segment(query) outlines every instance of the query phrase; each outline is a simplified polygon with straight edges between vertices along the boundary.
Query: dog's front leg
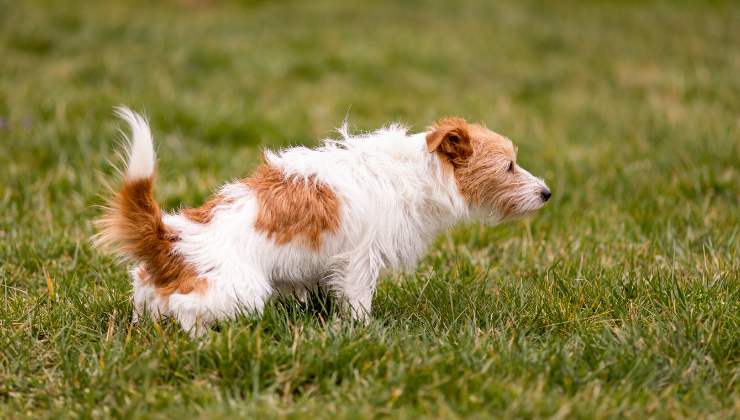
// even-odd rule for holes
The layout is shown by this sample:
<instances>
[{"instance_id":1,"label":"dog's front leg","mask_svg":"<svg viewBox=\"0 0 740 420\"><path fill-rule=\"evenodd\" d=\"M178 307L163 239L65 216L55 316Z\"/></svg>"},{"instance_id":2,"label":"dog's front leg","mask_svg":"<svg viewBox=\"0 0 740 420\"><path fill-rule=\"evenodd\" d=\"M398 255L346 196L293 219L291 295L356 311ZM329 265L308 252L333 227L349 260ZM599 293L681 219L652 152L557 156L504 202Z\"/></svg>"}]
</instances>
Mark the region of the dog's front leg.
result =
<instances>
[{"instance_id":1,"label":"dog's front leg","mask_svg":"<svg viewBox=\"0 0 740 420\"><path fill-rule=\"evenodd\" d=\"M335 281L335 285L344 310L349 312L352 319L367 323L370 317L372 300L381 268L380 264L373 264L371 259L366 255L360 258L352 258L338 278Z\"/></svg>"}]
</instances>

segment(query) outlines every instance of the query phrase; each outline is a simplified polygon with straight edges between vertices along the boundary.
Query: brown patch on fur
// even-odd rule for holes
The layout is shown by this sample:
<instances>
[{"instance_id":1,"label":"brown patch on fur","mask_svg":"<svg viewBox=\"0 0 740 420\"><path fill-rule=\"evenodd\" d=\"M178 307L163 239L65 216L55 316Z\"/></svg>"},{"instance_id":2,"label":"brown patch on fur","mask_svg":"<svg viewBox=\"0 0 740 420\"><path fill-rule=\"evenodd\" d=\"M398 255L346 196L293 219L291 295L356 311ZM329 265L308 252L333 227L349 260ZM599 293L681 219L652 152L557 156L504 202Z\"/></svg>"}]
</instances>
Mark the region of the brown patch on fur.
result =
<instances>
[{"instance_id":1,"label":"brown patch on fur","mask_svg":"<svg viewBox=\"0 0 740 420\"><path fill-rule=\"evenodd\" d=\"M192 275L183 276L183 281L179 283L173 283L163 286L154 285L156 292L162 297L167 297L176 292L182 294L187 294L194 292L202 295L207 291L208 285L207 279L195 275L193 270ZM137 273L140 280L143 284L150 284L154 283L153 277L148 272L144 263L139 265Z\"/></svg>"},{"instance_id":2,"label":"brown patch on fur","mask_svg":"<svg viewBox=\"0 0 740 420\"><path fill-rule=\"evenodd\" d=\"M507 170L510 162L516 162L516 151L510 140L478 124L471 124L460 118L446 118L436 122L427 138L427 144L431 151L437 152L443 163L452 169L460 192L468 202L483 206L496 208L503 217L510 217L516 210L515 192L523 184L515 169L512 173Z\"/></svg>"},{"instance_id":3,"label":"brown patch on fur","mask_svg":"<svg viewBox=\"0 0 740 420\"><path fill-rule=\"evenodd\" d=\"M147 284L151 283L152 280L147 271L144 265L145 264L140 264L137 271L137 275L139 279L142 283Z\"/></svg>"},{"instance_id":4,"label":"brown patch on fur","mask_svg":"<svg viewBox=\"0 0 740 420\"><path fill-rule=\"evenodd\" d=\"M213 218L215 208L220 204L229 202L221 194L215 194L204 203L201 207L184 209L181 214L190 220L196 223L205 224L209 223Z\"/></svg>"},{"instance_id":5,"label":"brown patch on fur","mask_svg":"<svg viewBox=\"0 0 740 420\"><path fill-rule=\"evenodd\" d=\"M104 216L95 223L101 232L95 238L97 244L114 248L133 259L142 263L140 270L145 270L146 277L154 286L160 295L167 296L176 292L185 293L206 291L207 281L198 277L194 267L185 261L183 257L175 252L174 243L180 238L163 223L160 209L152 195L152 178L125 181L121 189L113 198Z\"/></svg>"},{"instance_id":6,"label":"brown patch on fur","mask_svg":"<svg viewBox=\"0 0 740 420\"><path fill-rule=\"evenodd\" d=\"M263 232L278 244L285 244L297 239L314 250L320 249L322 232L335 232L339 225L339 201L332 189L326 185L321 183L313 176L304 179L299 177L286 177L281 170L268 164L263 164L258 168L253 176L242 181L255 192L259 205L255 226L257 230Z\"/></svg>"}]
</instances>

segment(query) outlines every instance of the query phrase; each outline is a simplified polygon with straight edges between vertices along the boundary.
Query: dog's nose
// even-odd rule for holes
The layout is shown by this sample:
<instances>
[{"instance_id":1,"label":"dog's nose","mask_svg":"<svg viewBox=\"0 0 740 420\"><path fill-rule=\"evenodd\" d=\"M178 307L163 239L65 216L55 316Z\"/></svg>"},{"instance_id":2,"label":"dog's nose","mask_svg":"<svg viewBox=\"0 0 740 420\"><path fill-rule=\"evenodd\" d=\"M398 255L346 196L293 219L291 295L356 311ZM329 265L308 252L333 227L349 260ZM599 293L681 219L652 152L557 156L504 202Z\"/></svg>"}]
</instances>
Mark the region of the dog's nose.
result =
<instances>
[{"instance_id":1,"label":"dog's nose","mask_svg":"<svg viewBox=\"0 0 740 420\"><path fill-rule=\"evenodd\" d=\"M548 189L543 189L540 193L540 195L543 201L545 201L545 202L549 200L551 196L551 191Z\"/></svg>"}]
</instances>

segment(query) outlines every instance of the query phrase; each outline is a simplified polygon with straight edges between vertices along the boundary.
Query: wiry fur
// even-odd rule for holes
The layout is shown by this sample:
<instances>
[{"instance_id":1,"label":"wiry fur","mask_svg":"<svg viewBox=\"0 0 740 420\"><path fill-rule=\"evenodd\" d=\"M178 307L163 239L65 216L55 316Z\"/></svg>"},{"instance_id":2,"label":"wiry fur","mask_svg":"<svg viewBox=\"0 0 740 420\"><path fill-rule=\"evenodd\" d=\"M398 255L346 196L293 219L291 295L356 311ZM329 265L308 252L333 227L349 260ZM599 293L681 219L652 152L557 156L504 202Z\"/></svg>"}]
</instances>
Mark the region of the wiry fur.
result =
<instances>
[{"instance_id":1,"label":"wiry fur","mask_svg":"<svg viewBox=\"0 0 740 420\"><path fill-rule=\"evenodd\" d=\"M365 135L351 136L343 126L339 140L327 140L316 149L301 147L266 153L264 166L250 178L225 185L202 207L175 214L161 213L150 192L154 173L154 155L149 127L140 116L124 108L118 114L132 126L132 137L125 179L110 208L99 224L101 242L114 243L137 264L131 271L134 287L134 301L137 315L144 311L174 317L185 329L195 333L214 320L231 317L241 311L260 312L269 296L277 291L300 293L308 288L329 287L347 304L353 317L364 320L368 315L378 276L386 268L414 266L432 239L441 231L464 219L479 218L493 224L532 212L543 205L550 195L544 183L519 167L509 171L509 164L517 158L510 141L482 127L457 119L442 120L427 132L412 134L397 124Z\"/></svg>"}]
</instances>

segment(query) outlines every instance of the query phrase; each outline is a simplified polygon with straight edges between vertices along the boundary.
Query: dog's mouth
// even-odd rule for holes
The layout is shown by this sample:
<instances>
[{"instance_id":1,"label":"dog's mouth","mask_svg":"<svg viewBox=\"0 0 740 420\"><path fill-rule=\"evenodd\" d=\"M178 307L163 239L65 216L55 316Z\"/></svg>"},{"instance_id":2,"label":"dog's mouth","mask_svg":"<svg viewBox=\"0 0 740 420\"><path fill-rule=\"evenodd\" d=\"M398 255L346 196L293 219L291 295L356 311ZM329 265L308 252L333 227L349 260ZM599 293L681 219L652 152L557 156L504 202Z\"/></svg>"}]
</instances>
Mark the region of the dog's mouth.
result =
<instances>
[{"instance_id":1,"label":"dog's mouth","mask_svg":"<svg viewBox=\"0 0 740 420\"><path fill-rule=\"evenodd\" d=\"M505 217L500 219L501 222L508 222L521 220L534 215L540 208L531 209L525 210L510 214Z\"/></svg>"},{"instance_id":2,"label":"dog's mouth","mask_svg":"<svg viewBox=\"0 0 740 420\"><path fill-rule=\"evenodd\" d=\"M484 224L496 224L524 219L533 215L547 204L543 201L536 204L511 210L506 212L502 212L498 209L487 209L478 212L479 218Z\"/></svg>"}]
</instances>

